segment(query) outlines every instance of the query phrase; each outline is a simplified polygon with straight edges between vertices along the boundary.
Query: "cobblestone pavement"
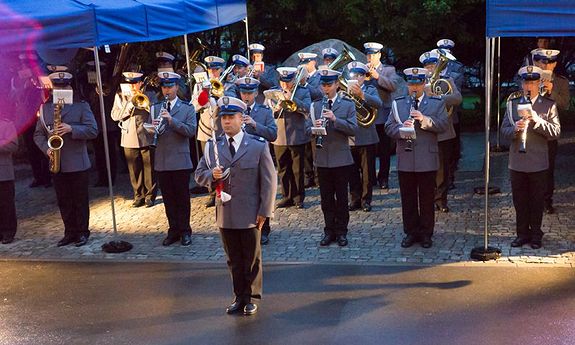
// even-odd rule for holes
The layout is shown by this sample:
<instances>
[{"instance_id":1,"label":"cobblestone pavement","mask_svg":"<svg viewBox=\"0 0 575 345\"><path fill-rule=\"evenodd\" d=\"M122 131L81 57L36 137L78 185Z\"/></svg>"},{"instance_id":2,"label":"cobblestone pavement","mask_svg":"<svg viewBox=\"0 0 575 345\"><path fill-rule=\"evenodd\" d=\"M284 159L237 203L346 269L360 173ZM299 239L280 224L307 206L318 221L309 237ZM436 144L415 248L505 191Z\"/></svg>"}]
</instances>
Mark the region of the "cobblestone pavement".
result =
<instances>
[{"instance_id":1,"label":"cobblestone pavement","mask_svg":"<svg viewBox=\"0 0 575 345\"><path fill-rule=\"evenodd\" d=\"M373 212L367 213L360 211L352 212L349 227L349 246L341 248L334 244L329 247L320 247L318 243L322 235L323 219L319 203L319 189L307 189L306 210L278 209L272 222L272 232L269 245L263 247L264 262L301 262L435 265L449 263L468 265L483 265L468 260L471 249L483 244L484 216L484 197L473 193L473 188L483 185L483 171L457 172L455 187L449 195L450 213L437 213L433 248L426 249L416 246L405 249L400 247L402 236L401 207L396 173L392 172L389 191L374 190ZM192 198L192 245L186 248L176 244L164 248L161 243L167 229L167 223L162 202L151 208L131 208L131 188L126 174L120 174L115 189L116 221L120 239L129 241L135 246L131 251L120 254L109 254L102 252L101 245L113 239L111 208L107 188L90 188L91 208L90 228L92 232L88 245L78 248L71 246L59 248L55 244L63 236L63 227L52 188L28 188L31 178L27 166L17 166L16 197L19 225L15 243L0 246L0 259L182 261L186 262L225 261L225 256L214 221L214 208L204 209L205 195ZM489 244L502 249L502 259L488 264L504 266L542 264L575 267L575 177L572 164L575 151L575 133L566 133L561 140L556 170L555 215L543 215L544 247L539 250L533 250L527 246L523 248L511 248L509 244L514 236L514 210L512 205L506 153L492 154L491 184L501 188L501 193L490 197L489 227L491 234Z\"/></svg>"}]
</instances>

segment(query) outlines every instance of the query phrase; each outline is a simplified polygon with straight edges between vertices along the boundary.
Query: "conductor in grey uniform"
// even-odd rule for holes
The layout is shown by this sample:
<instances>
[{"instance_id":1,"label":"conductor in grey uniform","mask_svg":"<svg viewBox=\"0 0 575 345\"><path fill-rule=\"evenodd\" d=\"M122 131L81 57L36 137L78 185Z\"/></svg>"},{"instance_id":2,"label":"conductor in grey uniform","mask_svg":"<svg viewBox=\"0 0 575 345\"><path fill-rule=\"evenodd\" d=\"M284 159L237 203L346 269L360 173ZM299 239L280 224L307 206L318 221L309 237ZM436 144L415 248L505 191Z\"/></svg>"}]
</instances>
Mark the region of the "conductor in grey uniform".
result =
<instances>
[{"instance_id":1,"label":"conductor in grey uniform","mask_svg":"<svg viewBox=\"0 0 575 345\"><path fill-rule=\"evenodd\" d=\"M91 166L87 148L87 140L95 139L98 133L97 123L87 102L75 102L71 104L64 104L61 109L61 121L58 126L54 126L55 106L51 100L41 106L40 111L40 120L37 124L34 135L34 140L36 144L49 158L52 154L52 150L48 145L48 138L55 134L63 138L63 145L60 150L60 170L52 175L59 209L64 223L64 237L58 242L57 246L65 246L72 243L79 247L86 244L90 235L89 226L89 170ZM62 89L71 89L70 84L73 76L67 72L57 72L49 75L55 90Z\"/></svg>"},{"instance_id":2,"label":"conductor in grey uniform","mask_svg":"<svg viewBox=\"0 0 575 345\"><path fill-rule=\"evenodd\" d=\"M320 243L321 246L326 246L335 241L341 246L345 246L349 243L347 237L349 220L348 197L348 186L351 170L354 163L349 144L349 138L357 132L357 123L355 105L350 99L342 97L338 92L340 72L328 69L320 69L320 83L324 96L322 100L312 103L310 110L310 115L313 121L313 127L308 125L308 132L315 134L316 149L314 153L314 163L317 168L321 201L321 207L325 220L324 235ZM321 132L318 128L325 128L325 134Z\"/></svg>"},{"instance_id":3,"label":"conductor in grey uniform","mask_svg":"<svg viewBox=\"0 0 575 345\"><path fill-rule=\"evenodd\" d=\"M436 173L439 166L438 144L437 135L448 128L448 120L444 101L438 97L427 95L424 91L428 72L425 68L413 67L404 70L410 95L397 98L392 102L391 112L387 120L385 127L387 135L397 140L396 152L397 156L397 166L402 208L403 229L406 235L401 243L401 247L409 247L419 241L423 248L431 248L434 226L434 198Z\"/></svg>"},{"instance_id":4,"label":"conductor in grey uniform","mask_svg":"<svg viewBox=\"0 0 575 345\"><path fill-rule=\"evenodd\" d=\"M547 97L539 95L539 87L542 70L535 66L523 66L518 73L522 80L523 97L508 101L506 113L501 126L501 135L511 141L509 152L509 165L513 202L516 213L516 230L517 236L511 243L511 247L519 247L529 243L533 249L541 249L543 233L541 229L547 178L547 171L549 167L548 150L548 140L554 140L560 136L560 125L555 101Z\"/></svg>"},{"instance_id":5,"label":"conductor in grey uniform","mask_svg":"<svg viewBox=\"0 0 575 345\"><path fill-rule=\"evenodd\" d=\"M244 78L238 78L235 83L237 86L242 100L246 105L246 109L243 116L243 124L242 126L246 133L264 138L267 142L272 142L276 140L277 136L277 127L274 119L272 110L266 105L255 102L258 96L258 88L260 83L257 79L246 77ZM262 228L261 235L261 244L266 245L269 241L269 235L271 231L270 220L271 219L267 218Z\"/></svg>"},{"instance_id":6,"label":"conductor in grey uniform","mask_svg":"<svg viewBox=\"0 0 575 345\"><path fill-rule=\"evenodd\" d=\"M258 309L256 301L262 298L262 263L260 239L260 231L266 219L272 216L277 187L277 176L267 142L261 137L251 135L241 130L243 115L247 107L240 99L224 96L218 102L219 114L225 135L220 137L217 143L209 141L195 174L195 178L198 184L215 188L218 192L216 203L216 223L220 230L222 241L227 257L228 267L231 273L235 298L225 311L229 314L242 313L246 315L254 315Z\"/></svg>"},{"instance_id":7,"label":"conductor in grey uniform","mask_svg":"<svg viewBox=\"0 0 575 345\"><path fill-rule=\"evenodd\" d=\"M196 129L196 119L194 107L179 99L177 95L179 74L171 72L160 72L161 92L165 99L162 103L153 105L150 112L153 118L154 138L151 146L156 146L154 167L162 194L165 210L169 225L168 233L162 244L168 246L180 240L182 246L187 246L191 244L190 210L190 196L189 185L191 173L193 166L190 155L189 139L195 135Z\"/></svg>"}]
</instances>

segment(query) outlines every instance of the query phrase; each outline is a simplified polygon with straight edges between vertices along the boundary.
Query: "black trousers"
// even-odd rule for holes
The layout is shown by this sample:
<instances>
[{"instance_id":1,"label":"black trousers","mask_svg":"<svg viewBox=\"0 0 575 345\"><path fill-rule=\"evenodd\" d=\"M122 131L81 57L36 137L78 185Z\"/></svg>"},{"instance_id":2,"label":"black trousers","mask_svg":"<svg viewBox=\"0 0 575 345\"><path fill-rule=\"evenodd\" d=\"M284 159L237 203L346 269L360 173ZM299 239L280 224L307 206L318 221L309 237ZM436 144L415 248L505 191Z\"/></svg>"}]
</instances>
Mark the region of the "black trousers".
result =
<instances>
[{"instance_id":1,"label":"black trousers","mask_svg":"<svg viewBox=\"0 0 575 345\"><path fill-rule=\"evenodd\" d=\"M5 238L12 238L15 236L17 229L17 222L15 202L15 188L14 181L0 181L0 237Z\"/></svg>"},{"instance_id":2,"label":"black trousers","mask_svg":"<svg viewBox=\"0 0 575 345\"><path fill-rule=\"evenodd\" d=\"M65 229L65 236L76 237L83 235L90 236L89 225L89 217L90 213L89 204L89 175L88 170L79 172L61 173L52 175L58 204Z\"/></svg>"},{"instance_id":3,"label":"black trousers","mask_svg":"<svg viewBox=\"0 0 575 345\"><path fill-rule=\"evenodd\" d=\"M107 184L108 180L107 175L106 159L103 133L100 131L97 137L93 141L95 157L96 168L98 173L98 182ZM119 132L112 132L107 133L108 141L107 139L109 150L110 168L112 180L112 183L115 183L117 172L117 145L119 136Z\"/></svg>"},{"instance_id":4,"label":"black trousers","mask_svg":"<svg viewBox=\"0 0 575 345\"><path fill-rule=\"evenodd\" d=\"M372 200L373 185L375 184L375 156L376 144L371 145L359 146L352 146L351 151L354 161L354 165L351 169L349 186L350 184L351 204L370 204Z\"/></svg>"},{"instance_id":5,"label":"black trousers","mask_svg":"<svg viewBox=\"0 0 575 345\"><path fill-rule=\"evenodd\" d=\"M547 176L547 182L545 194L544 198L545 202L544 205L548 207L553 205L553 199L552 199L554 191L554 177L555 163L558 150L558 140L548 141L548 156L549 166Z\"/></svg>"},{"instance_id":6,"label":"black trousers","mask_svg":"<svg viewBox=\"0 0 575 345\"><path fill-rule=\"evenodd\" d=\"M404 231L407 235L420 236L432 236L434 229L434 195L436 171L422 172L410 172L398 171L402 209L402 215Z\"/></svg>"},{"instance_id":7,"label":"black trousers","mask_svg":"<svg viewBox=\"0 0 575 345\"><path fill-rule=\"evenodd\" d=\"M262 295L262 286L263 274L261 248L260 240L261 234L257 228L241 229L230 229L220 228L220 232L224 249L227 256L227 263L232 279L234 294L237 300L246 303L250 303L252 299L261 299Z\"/></svg>"},{"instance_id":8,"label":"black trousers","mask_svg":"<svg viewBox=\"0 0 575 345\"><path fill-rule=\"evenodd\" d=\"M310 180L315 180L315 173L313 161L313 153L314 147L311 142L305 145L305 158L304 165L305 181Z\"/></svg>"},{"instance_id":9,"label":"black trousers","mask_svg":"<svg viewBox=\"0 0 575 345\"><path fill-rule=\"evenodd\" d=\"M144 199L151 200L155 200L157 194L156 177L153 169L154 165L154 150L148 147L143 147L141 148L124 148L124 150L130 177L130 181L134 192L134 200L139 200Z\"/></svg>"},{"instance_id":10,"label":"black trousers","mask_svg":"<svg viewBox=\"0 0 575 345\"><path fill-rule=\"evenodd\" d=\"M447 207L447 196L450 184L452 180L451 177L451 166L453 158L455 143L455 139L452 139L439 142L438 141L439 165L436 176L435 183L436 188L435 193L435 204L440 207Z\"/></svg>"},{"instance_id":11,"label":"black trousers","mask_svg":"<svg viewBox=\"0 0 575 345\"><path fill-rule=\"evenodd\" d=\"M33 137L35 129L35 126L29 127L24 134L24 139L26 146L28 159L30 163L32 170L34 180L42 184L46 184L50 182L51 177L49 169L49 162L46 154L41 151L38 147L34 141Z\"/></svg>"},{"instance_id":12,"label":"black trousers","mask_svg":"<svg viewBox=\"0 0 575 345\"><path fill-rule=\"evenodd\" d=\"M184 234L191 234L190 217L190 207L191 207L189 186L191 171L189 168L184 170L166 171L156 171L160 189L161 189L165 210L169 225L168 233L168 237L177 238Z\"/></svg>"},{"instance_id":13,"label":"black trousers","mask_svg":"<svg viewBox=\"0 0 575 345\"><path fill-rule=\"evenodd\" d=\"M194 169L193 170L198 166L199 159L203 156L203 146L206 144L202 145L201 146L201 142L197 140L195 136L189 139L190 155Z\"/></svg>"},{"instance_id":14,"label":"black trousers","mask_svg":"<svg viewBox=\"0 0 575 345\"><path fill-rule=\"evenodd\" d=\"M454 129L456 134L453 145L452 150L452 155L450 165L450 184L454 183L455 173L456 169L457 171L459 161L461 157L461 140L460 133L461 129L459 121L458 123L453 123Z\"/></svg>"},{"instance_id":15,"label":"black trousers","mask_svg":"<svg viewBox=\"0 0 575 345\"><path fill-rule=\"evenodd\" d=\"M516 228L517 236L534 239L540 239L543 235L541 228L544 206L544 197L547 184L547 178L548 170L538 172L528 173L510 170L513 203L516 211Z\"/></svg>"},{"instance_id":16,"label":"black trousers","mask_svg":"<svg viewBox=\"0 0 575 345\"><path fill-rule=\"evenodd\" d=\"M384 183L388 183L389 178L390 162L391 154L393 145L393 141L385 132L385 124L377 124L376 127L379 139L379 143L377 145L376 154L379 159L379 170L377 174L377 180L380 184Z\"/></svg>"},{"instance_id":17,"label":"black trousers","mask_svg":"<svg viewBox=\"0 0 575 345\"><path fill-rule=\"evenodd\" d=\"M333 237L341 235L346 235L348 231L349 216L348 201L348 187L350 171L353 165L333 168L317 168L321 201L321 207L324 217L325 224L324 233Z\"/></svg>"},{"instance_id":18,"label":"black trousers","mask_svg":"<svg viewBox=\"0 0 575 345\"><path fill-rule=\"evenodd\" d=\"M277 161L279 182L282 188L283 199L291 200L296 203L303 202L305 197L304 178L305 144L301 145L287 146L275 145L274 149Z\"/></svg>"}]
</instances>

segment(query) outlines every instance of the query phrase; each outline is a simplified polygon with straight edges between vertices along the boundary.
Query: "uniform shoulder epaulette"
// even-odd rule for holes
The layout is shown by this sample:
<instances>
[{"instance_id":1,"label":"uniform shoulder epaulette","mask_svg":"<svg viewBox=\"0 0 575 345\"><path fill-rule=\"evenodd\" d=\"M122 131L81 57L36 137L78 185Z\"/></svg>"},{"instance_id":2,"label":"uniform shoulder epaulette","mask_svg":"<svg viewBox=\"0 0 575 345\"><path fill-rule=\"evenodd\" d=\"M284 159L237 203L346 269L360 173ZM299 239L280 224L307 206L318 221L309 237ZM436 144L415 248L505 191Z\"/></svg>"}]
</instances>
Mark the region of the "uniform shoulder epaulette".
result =
<instances>
[{"instance_id":1,"label":"uniform shoulder epaulette","mask_svg":"<svg viewBox=\"0 0 575 345\"><path fill-rule=\"evenodd\" d=\"M249 134L249 138L250 137L255 140L262 142L263 142L267 141L262 137L257 135L251 134Z\"/></svg>"},{"instance_id":2,"label":"uniform shoulder epaulette","mask_svg":"<svg viewBox=\"0 0 575 345\"><path fill-rule=\"evenodd\" d=\"M302 84L298 85L298 89L302 88L300 89L306 89L308 88L308 84L307 83L304 85L300 85Z\"/></svg>"},{"instance_id":3,"label":"uniform shoulder epaulette","mask_svg":"<svg viewBox=\"0 0 575 345\"><path fill-rule=\"evenodd\" d=\"M437 100L442 100L441 96L440 96L433 95L428 98L432 99Z\"/></svg>"},{"instance_id":4,"label":"uniform shoulder epaulette","mask_svg":"<svg viewBox=\"0 0 575 345\"><path fill-rule=\"evenodd\" d=\"M271 109L268 105L264 104L259 104L258 107L265 109Z\"/></svg>"},{"instance_id":5,"label":"uniform shoulder epaulette","mask_svg":"<svg viewBox=\"0 0 575 345\"><path fill-rule=\"evenodd\" d=\"M406 96L399 96L401 97L396 97L395 100L401 100L406 98Z\"/></svg>"}]
</instances>

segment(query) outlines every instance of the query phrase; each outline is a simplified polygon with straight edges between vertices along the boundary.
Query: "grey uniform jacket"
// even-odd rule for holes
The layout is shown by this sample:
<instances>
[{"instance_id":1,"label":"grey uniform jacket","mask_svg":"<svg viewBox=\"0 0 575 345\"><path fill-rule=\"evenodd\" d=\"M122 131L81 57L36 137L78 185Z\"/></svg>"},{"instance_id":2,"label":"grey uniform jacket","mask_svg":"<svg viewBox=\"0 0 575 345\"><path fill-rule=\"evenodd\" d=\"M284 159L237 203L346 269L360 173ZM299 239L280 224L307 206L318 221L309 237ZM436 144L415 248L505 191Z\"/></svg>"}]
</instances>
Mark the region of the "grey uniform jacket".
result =
<instances>
[{"instance_id":1,"label":"grey uniform jacket","mask_svg":"<svg viewBox=\"0 0 575 345\"><path fill-rule=\"evenodd\" d=\"M347 166L354 163L349 144L349 137L355 135L356 131L358 127L357 123L355 105L350 99L342 98L339 94L331 108L336 117L336 122L328 121L326 127L327 134L323 139L323 148L314 150L314 163L316 167L329 168ZM312 104L310 113L312 114L313 119L320 119L322 111L322 101L317 101ZM306 131L311 134L311 122Z\"/></svg>"},{"instance_id":2,"label":"grey uniform jacket","mask_svg":"<svg viewBox=\"0 0 575 345\"><path fill-rule=\"evenodd\" d=\"M4 119L0 119L0 181L14 181L14 170L12 157L12 153L16 152L18 148L18 135L13 123Z\"/></svg>"},{"instance_id":3,"label":"grey uniform jacket","mask_svg":"<svg viewBox=\"0 0 575 345\"><path fill-rule=\"evenodd\" d=\"M521 132L515 132L515 124L520 118L517 112L517 105L520 98L513 99L507 103L507 109L501 127L501 135L511 141L509 152L509 169L521 172L536 172L548 169L548 145L546 141L556 139L560 136L560 125L556 105L554 101L548 98L539 95L534 101L532 108L539 116L542 120L539 124L534 121L530 121L527 132L526 147L526 153L519 153L520 141Z\"/></svg>"},{"instance_id":4,"label":"grey uniform jacket","mask_svg":"<svg viewBox=\"0 0 575 345\"><path fill-rule=\"evenodd\" d=\"M448 127L445 131L438 134L438 142L440 142L455 138L456 136L455 130L453 125L454 123L454 117L457 112L457 107L461 104L462 100L462 96L459 89L456 84L453 78L449 77L444 77L450 84L452 88L452 93L448 95L440 96L445 102L445 107L452 107L451 116L447 112L448 118Z\"/></svg>"},{"instance_id":5,"label":"grey uniform jacket","mask_svg":"<svg viewBox=\"0 0 575 345\"><path fill-rule=\"evenodd\" d=\"M254 103L251 110L250 115L256 123L256 127L255 128L250 125L245 125L245 131L250 134L261 137L270 142L276 141L277 135L277 126L273 117L273 112L268 106L256 103Z\"/></svg>"},{"instance_id":6,"label":"grey uniform jacket","mask_svg":"<svg viewBox=\"0 0 575 345\"><path fill-rule=\"evenodd\" d=\"M86 141L97 138L98 128L93 114L87 102L79 102L77 103L64 105L61 112L62 123L66 123L72 127L72 132L64 135L63 138L64 144L60 151L61 161L61 167L60 171L64 173L83 171L89 169L91 165L87 149ZM47 155L48 146L47 141L50 135L44 124L51 129L53 128L54 105L50 102L41 106L40 111L41 118L37 123L34 135L34 140L36 144L45 155Z\"/></svg>"},{"instance_id":7,"label":"grey uniform jacket","mask_svg":"<svg viewBox=\"0 0 575 345\"><path fill-rule=\"evenodd\" d=\"M135 108L132 115L132 110L134 107L131 101L126 100L118 94L116 94L111 114L111 118L115 121L120 121L119 125L121 129L121 146L127 148L141 148L149 146L152 140L152 136L150 134L143 126L144 123L150 123L150 114L145 110Z\"/></svg>"},{"instance_id":8,"label":"grey uniform jacket","mask_svg":"<svg viewBox=\"0 0 575 345\"><path fill-rule=\"evenodd\" d=\"M297 88L294 98L297 108L296 112L283 111L281 115L276 119L277 129L277 139L272 143L275 145L287 146L300 145L310 142L310 135L306 133L306 128L309 122L310 125L308 113L311 102L309 90L308 88L300 85ZM277 117L279 112L274 115Z\"/></svg>"},{"instance_id":9,"label":"grey uniform jacket","mask_svg":"<svg viewBox=\"0 0 575 345\"><path fill-rule=\"evenodd\" d=\"M170 113L172 117L172 123L168 125L163 133L159 137L157 147L155 151L155 156L154 169L157 171L171 171L187 169L192 169L193 165L191 161L189 139L195 135L196 129L196 120L194 108L178 99ZM159 103L151 106L151 112L154 118L158 118L162 105Z\"/></svg>"},{"instance_id":10,"label":"grey uniform jacket","mask_svg":"<svg viewBox=\"0 0 575 345\"><path fill-rule=\"evenodd\" d=\"M225 136L219 137L217 142L219 157L219 164L225 169L230 169L229 177L224 180L223 191L231 195L231 200L223 203L221 199L216 199L216 223L219 228L236 229L244 229L256 227L256 219L258 215L268 217L272 217L277 188L277 174L271 156L267 142L259 137L244 134L240 147L232 159ZM198 184L215 189L215 182L212 176L212 169L216 166L212 139L207 143L204 155L201 159L195 172L195 179Z\"/></svg>"},{"instance_id":11,"label":"grey uniform jacket","mask_svg":"<svg viewBox=\"0 0 575 345\"><path fill-rule=\"evenodd\" d=\"M551 94L549 98L555 101L559 111L569 109L570 98L569 83L568 79L564 77L559 75L553 74L553 88Z\"/></svg>"},{"instance_id":12,"label":"grey uniform jacket","mask_svg":"<svg viewBox=\"0 0 575 345\"><path fill-rule=\"evenodd\" d=\"M379 142L379 139L376 128L375 123L374 123L368 127L359 126L354 137L350 137L350 146L359 146L375 144ZM376 109L380 109L382 102L377 91L374 86L368 85L362 85L362 90L363 90L366 103Z\"/></svg>"},{"instance_id":13,"label":"grey uniform jacket","mask_svg":"<svg viewBox=\"0 0 575 345\"><path fill-rule=\"evenodd\" d=\"M375 70L379 73L379 77L376 81L374 78L365 82L368 85L374 86L377 90L382 101L382 104L378 110L378 115L375 121L375 124L385 124L387 120L389 113L392 100L391 95L396 89L400 81L400 77L396 74L395 67L381 63Z\"/></svg>"},{"instance_id":14,"label":"grey uniform jacket","mask_svg":"<svg viewBox=\"0 0 575 345\"><path fill-rule=\"evenodd\" d=\"M448 126L448 120L444 101L441 98L424 96L419 105L419 110L426 118L418 125L416 125L416 138L412 143L413 151L405 151L407 144L407 140L397 140L397 145L396 149L397 157L397 167L398 171L411 172L421 172L436 171L439 167L438 144L437 137L438 133L446 130ZM395 99L392 104L392 109L385 126L385 130L388 136L394 139L401 139L399 129L409 117L412 104L410 97L400 97Z\"/></svg>"},{"instance_id":15,"label":"grey uniform jacket","mask_svg":"<svg viewBox=\"0 0 575 345\"><path fill-rule=\"evenodd\" d=\"M320 84L320 74L316 71L312 76L308 78L307 83L307 87L310 91L311 101L314 102L323 98L323 95Z\"/></svg>"}]
</instances>

